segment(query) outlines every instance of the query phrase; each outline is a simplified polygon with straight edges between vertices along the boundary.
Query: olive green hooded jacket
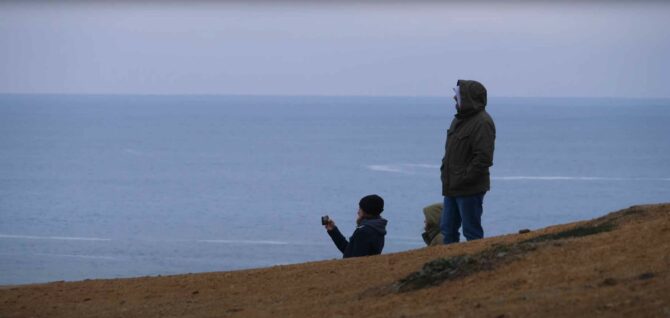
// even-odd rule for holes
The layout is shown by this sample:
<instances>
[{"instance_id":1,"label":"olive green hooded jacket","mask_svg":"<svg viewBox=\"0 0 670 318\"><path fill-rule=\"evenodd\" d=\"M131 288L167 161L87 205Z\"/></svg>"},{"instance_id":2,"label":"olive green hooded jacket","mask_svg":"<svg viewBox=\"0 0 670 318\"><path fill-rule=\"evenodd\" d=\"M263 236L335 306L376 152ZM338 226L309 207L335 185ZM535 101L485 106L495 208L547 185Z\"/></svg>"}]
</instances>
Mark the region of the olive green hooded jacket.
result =
<instances>
[{"instance_id":1,"label":"olive green hooded jacket","mask_svg":"<svg viewBox=\"0 0 670 318\"><path fill-rule=\"evenodd\" d=\"M436 203L431 205L430 205L423 208L423 212L425 217L425 232L422 233L422 237L427 246L431 246L440 245L444 242L443 236L440 232L440 221L443 207L443 203Z\"/></svg>"},{"instance_id":2,"label":"olive green hooded jacket","mask_svg":"<svg viewBox=\"0 0 670 318\"><path fill-rule=\"evenodd\" d=\"M493 120L485 109L487 101L487 93L485 87L477 81L463 80L458 80L461 103L448 131L445 146L445 154L442 161L441 171L442 191L443 196L466 196L485 192L490 189L490 179L489 168L493 163L494 144L496 132Z\"/></svg>"}]
</instances>

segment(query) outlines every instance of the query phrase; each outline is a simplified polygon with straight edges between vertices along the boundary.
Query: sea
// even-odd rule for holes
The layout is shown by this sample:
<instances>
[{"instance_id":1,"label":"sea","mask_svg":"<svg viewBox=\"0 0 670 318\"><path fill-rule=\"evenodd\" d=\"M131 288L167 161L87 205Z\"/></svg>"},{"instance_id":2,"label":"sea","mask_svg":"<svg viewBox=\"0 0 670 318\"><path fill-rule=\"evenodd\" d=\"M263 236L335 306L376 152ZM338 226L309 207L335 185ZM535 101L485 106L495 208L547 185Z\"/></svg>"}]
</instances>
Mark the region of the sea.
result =
<instances>
[{"instance_id":1,"label":"sea","mask_svg":"<svg viewBox=\"0 0 670 318\"><path fill-rule=\"evenodd\" d=\"M0 285L236 270L342 258L319 221L322 215L329 215L347 237L354 231L359 198L374 193L385 198L383 217L389 220L384 254L422 248L423 207L442 200L439 168L444 151L445 134L456 110L450 97L386 97L110 95L20 95L0 94ZM562 98L490 98L487 108L497 127L491 190L484 198L483 226L487 237L593 218L631 205L670 202L670 99Z\"/></svg>"}]
</instances>

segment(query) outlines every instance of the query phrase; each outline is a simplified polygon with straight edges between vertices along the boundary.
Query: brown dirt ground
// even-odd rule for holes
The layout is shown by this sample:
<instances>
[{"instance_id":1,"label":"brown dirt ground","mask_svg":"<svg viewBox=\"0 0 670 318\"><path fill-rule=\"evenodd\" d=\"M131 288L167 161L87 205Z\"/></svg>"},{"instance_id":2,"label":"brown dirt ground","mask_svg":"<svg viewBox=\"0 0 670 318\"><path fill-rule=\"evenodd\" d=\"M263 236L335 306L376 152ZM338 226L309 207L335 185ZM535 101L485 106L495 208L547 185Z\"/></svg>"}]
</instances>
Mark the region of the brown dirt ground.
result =
<instances>
[{"instance_id":1,"label":"brown dirt ground","mask_svg":"<svg viewBox=\"0 0 670 318\"><path fill-rule=\"evenodd\" d=\"M93 280L4 287L0 291L0 317L351 317L558 317L624 316L629 317L670 317L670 204L635 206L609 215L604 219L615 220L617 227L612 231L584 237L563 239L547 243L517 259L491 270L444 282L437 286L405 293L393 293L389 288L394 282L421 268L425 262L442 257L476 253L496 244L510 244L543 234L560 232L592 221L555 226L527 233L502 236L448 246L440 246L399 253L353 259L324 261L251 270L123 279Z\"/></svg>"}]
</instances>

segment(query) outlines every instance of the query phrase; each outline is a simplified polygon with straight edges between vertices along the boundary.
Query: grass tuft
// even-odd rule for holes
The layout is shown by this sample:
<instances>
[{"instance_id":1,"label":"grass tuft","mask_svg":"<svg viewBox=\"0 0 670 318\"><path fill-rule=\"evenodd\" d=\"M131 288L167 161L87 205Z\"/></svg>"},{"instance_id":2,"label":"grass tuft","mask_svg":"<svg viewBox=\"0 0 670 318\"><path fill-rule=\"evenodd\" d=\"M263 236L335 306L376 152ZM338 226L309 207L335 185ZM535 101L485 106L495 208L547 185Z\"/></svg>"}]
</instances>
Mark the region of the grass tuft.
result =
<instances>
[{"instance_id":1,"label":"grass tuft","mask_svg":"<svg viewBox=\"0 0 670 318\"><path fill-rule=\"evenodd\" d=\"M536 243L540 242L557 240L571 238L575 238L593 235L614 230L615 226L613 222L606 222L598 225L580 226L571 229L556 233L543 235L520 242L523 243Z\"/></svg>"},{"instance_id":2,"label":"grass tuft","mask_svg":"<svg viewBox=\"0 0 670 318\"><path fill-rule=\"evenodd\" d=\"M543 235L513 244L496 244L487 249L472 255L459 255L451 257L435 259L424 264L421 270L413 273L395 283L391 288L397 292L406 292L438 285L447 280L452 280L463 277L482 271L491 270L500 265L514 260L529 252L536 250L538 245L553 241L571 238L577 238L612 231L616 226L612 221L597 224L580 226L557 233Z\"/></svg>"}]
</instances>

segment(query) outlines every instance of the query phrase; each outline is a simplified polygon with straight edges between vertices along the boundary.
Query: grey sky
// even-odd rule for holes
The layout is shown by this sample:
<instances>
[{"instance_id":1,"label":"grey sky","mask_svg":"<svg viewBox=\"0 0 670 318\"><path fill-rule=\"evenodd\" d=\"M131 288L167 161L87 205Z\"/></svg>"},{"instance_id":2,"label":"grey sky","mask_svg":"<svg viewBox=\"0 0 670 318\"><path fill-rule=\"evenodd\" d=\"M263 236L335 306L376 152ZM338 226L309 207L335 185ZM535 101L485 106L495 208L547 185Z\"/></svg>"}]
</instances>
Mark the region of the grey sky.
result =
<instances>
[{"instance_id":1,"label":"grey sky","mask_svg":"<svg viewBox=\"0 0 670 318\"><path fill-rule=\"evenodd\" d=\"M486 85L492 96L571 96L670 97L670 5L654 2L638 4L618 3L511 4L479 3L366 4L318 5L305 3L255 4L199 2L193 4L173 2L169 4L120 2L87 4L81 2L59 3L0 3L0 93L267 94L296 95L448 95L457 78L477 79Z\"/></svg>"}]
</instances>

